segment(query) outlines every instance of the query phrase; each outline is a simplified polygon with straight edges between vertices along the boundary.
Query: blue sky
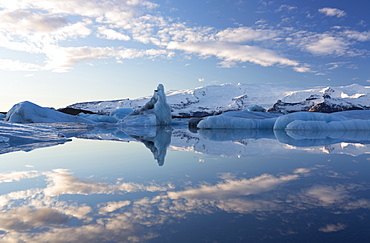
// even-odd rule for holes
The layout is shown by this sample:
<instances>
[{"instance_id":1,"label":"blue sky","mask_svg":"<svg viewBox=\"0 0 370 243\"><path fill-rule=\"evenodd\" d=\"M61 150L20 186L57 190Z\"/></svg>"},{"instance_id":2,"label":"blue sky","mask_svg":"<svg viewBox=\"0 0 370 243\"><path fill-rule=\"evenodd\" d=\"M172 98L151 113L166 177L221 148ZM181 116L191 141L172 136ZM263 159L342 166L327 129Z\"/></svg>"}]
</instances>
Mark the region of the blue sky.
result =
<instances>
[{"instance_id":1,"label":"blue sky","mask_svg":"<svg viewBox=\"0 0 370 243\"><path fill-rule=\"evenodd\" d=\"M357 83L369 86L370 19L368 12L370 1L326 0L285 1L245 0L161 0L146 1L142 0L11 0L0 0L0 79L2 91L0 110L6 111L14 104L27 99L43 106L63 107L78 101L106 100L124 98L135 98L152 94L158 83L163 83L166 89L188 89L206 85L227 83L276 84L295 87L336 86Z\"/></svg>"}]
</instances>

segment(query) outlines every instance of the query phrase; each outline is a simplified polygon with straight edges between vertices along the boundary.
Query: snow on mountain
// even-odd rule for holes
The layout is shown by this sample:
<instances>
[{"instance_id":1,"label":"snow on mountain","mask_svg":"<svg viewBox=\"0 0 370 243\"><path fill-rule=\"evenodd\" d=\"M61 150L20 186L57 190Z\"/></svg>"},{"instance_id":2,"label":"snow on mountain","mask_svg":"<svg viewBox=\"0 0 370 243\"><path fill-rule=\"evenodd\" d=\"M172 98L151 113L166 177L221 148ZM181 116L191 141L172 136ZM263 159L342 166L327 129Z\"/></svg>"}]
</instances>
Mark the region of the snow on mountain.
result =
<instances>
[{"instance_id":1,"label":"snow on mountain","mask_svg":"<svg viewBox=\"0 0 370 243\"><path fill-rule=\"evenodd\" d=\"M313 89L287 92L285 97L277 101L269 111L272 112L288 113L300 111L306 111L330 113L333 112L349 110L357 110L370 109L370 86L363 86L356 84L351 84L353 85L334 87L319 88Z\"/></svg>"},{"instance_id":2,"label":"snow on mountain","mask_svg":"<svg viewBox=\"0 0 370 243\"><path fill-rule=\"evenodd\" d=\"M360 109L370 109L370 87L354 84L346 86L330 87L319 87L305 90L293 89L289 87L273 85L235 84L230 84L214 85L201 87L193 89L173 91L166 92L167 100L171 107L172 111L172 116L184 117L212 115L226 111L239 110L245 110L253 106L258 105L273 112L288 113L299 111L310 111L327 112ZM122 108L129 108L137 110L150 100L151 96L134 99L125 99L109 101L100 101L76 103L67 107L69 108L88 110L97 113L107 115L117 109Z\"/></svg>"},{"instance_id":3,"label":"snow on mountain","mask_svg":"<svg viewBox=\"0 0 370 243\"><path fill-rule=\"evenodd\" d=\"M178 116L182 117L197 116L211 115L215 113L220 113L224 111L237 110L244 110L257 104L265 108L270 108L282 95L290 89L286 87L263 85L239 84L228 84L207 86L193 89L173 91L166 92L167 100L171 107L172 111L172 116ZM135 110L140 109L144 104L148 102L151 97L150 96L131 100L127 99L108 101L83 102L70 105L68 108L87 110L102 114L108 114L118 108L131 108Z\"/></svg>"}]
</instances>

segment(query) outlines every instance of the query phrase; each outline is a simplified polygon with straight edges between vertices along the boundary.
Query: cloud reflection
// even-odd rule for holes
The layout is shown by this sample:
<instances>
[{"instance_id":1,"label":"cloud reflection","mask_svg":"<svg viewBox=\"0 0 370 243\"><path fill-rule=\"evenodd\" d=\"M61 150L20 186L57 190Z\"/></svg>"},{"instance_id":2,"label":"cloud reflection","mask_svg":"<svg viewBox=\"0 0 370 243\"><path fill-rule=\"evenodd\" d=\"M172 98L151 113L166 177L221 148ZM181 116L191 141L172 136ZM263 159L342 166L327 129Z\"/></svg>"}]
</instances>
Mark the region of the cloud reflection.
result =
<instances>
[{"instance_id":1,"label":"cloud reflection","mask_svg":"<svg viewBox=\"0 0 370 243\"><path fill-rule=\"evenodd\" d=\"M46 172L30 171L29 176L45 178L46 184L45 188L37 188L0 195L2 210L0 214L0 227L5 233L0 236L1 241L10 242L14 241L37 242L99 242L107 241L140 242L160 236L158 229L163 225L172 223L194 214L213 214L220 211L229 213L250 214L262 221L268 218L269 214L277 215L283 220L293 224L297 213L320 207L325 207L337 213L362 208L370 208L370 200L356 196L356 190L368 190L367 186L353 183L331 184L317 182L305 184L301 187L293 186L303 180L307 180L312 176L323 173L324 168L308 168L300 167L292 169L292 173L278 174L264 174L247 178L241 177L236 174L226 173L219 174L216 183L190 183L182 180L176 187L169 183L157 183L153 182L141 183L125 182L118 180L112 183L86 180L74 176L70 170L64 169L58 169ZM323 224L315 229L326 233L344 230L347 226L342 223L331 223ZM21 173L10 172L1 174L5 178L13 178L12 175L28 175ZM105 195L101 201L88 200L95 194ZM82 199L88 201L88 205L81 201L71 200L80 194ZM29 177L21 176L19 181ZM119 200L111 200L114 196ZM128 193L135 196L127 197Z\"/></svg>"}]
</instances>

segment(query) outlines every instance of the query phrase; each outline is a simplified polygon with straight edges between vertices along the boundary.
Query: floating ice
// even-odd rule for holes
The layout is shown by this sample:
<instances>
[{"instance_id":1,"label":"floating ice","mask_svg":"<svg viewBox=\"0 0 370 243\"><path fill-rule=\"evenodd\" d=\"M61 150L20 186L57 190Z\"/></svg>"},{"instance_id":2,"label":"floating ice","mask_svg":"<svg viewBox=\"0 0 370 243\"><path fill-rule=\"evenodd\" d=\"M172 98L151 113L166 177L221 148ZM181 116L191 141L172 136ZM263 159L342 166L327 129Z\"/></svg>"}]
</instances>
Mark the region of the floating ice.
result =
<instances>
[{"instance_id":1,"label":"floating ice","mask_svg":"<svg viewBox=\"0 0 370 243\"><path fill-rule=\"evenodd\" d=\"M366 130L370 130L370 120L360 119L350 119L351 115L359 115L362 113L356 112L340 112L328 114L324 113L304 112L297 112L291 114L285 115L278 118L275 123L274 128L276 130L295 130L314 131L321 130L330 131L343 130L347 131ZM368 115L363 117L370 117L369 114L370 111L363 111L362 114L368 114Z\"/></svg>"},{"instance_id":2,"label":"floating ice","mask_svg":"<svg viewBox=\"0 0 370 243\"><path fill-rule=\"evenodd\" d=\"M160 83L157 88L154 92L153 96L140 110L133 112L125 117L120 123L124 126L167 126L171 124L172 117L171 113L171 109L169 105L166 100L166 96L164 92L164 86Z\"/></svg>"},{"instance_id":3,"label":"floating ice","mask_svg":"<svg viewBox=\"0 0 370 243\"><path fill-rule=\"evenodd\" d=\"M128 115L133 112L133 109L129 108L119 108L121 109L112 110L114 111L110 112L110 116L114 117L120 120L121 119L125 118Z\"/></svg>"},{"instance_id":4,"label":"floating ice","mask_svg":"<svg viewBox=\"0 0 370 243\"><path fill-rule=\"evenodd\" d=\"M64 122L85 123L92 124L92 122L83 118L74 116L59 112L51 108L41 107L35 104L28 101L25 101L14 105L7 113L5 120L6 121L14 123L49 123Z\"/></svg>"},{"instance_id":5,"label":"floating ice","mask_svg":"<svg viewBox=\"0 0 370 243\"><path fill-rule=\"evenodd\" d=\"M340 116L334 116L330 114L323 113L303 112L295 112L297 113L286 114L288 115L280 116L276 121L274 127L275 130L285 130L289 123L290 123L294 121L313 121L317 122L322 121L326 122L337 121L341 121L345 120L345 118Z\"/></svg>"},{"instance_id":6,"label":"floating ice","mask_svg":"<svg viewBox=\"0 0 370 243\"><path fill-rule=\"evenodd\" d=\"M86 119L90 120L97 123L117 123L118 121L118 119L114 117L105 115L93 114L91 114L79 113L78 116L83 118Z\"/></svg>"},{"instance_id":7,"label":"floating ice","mask_svg":"<svg viewBox=\"0 0 370 243\"><path fill-rule=\"evenodd\" d=\"M251 111L234 111L230 112L227 112L217 116L213 116L207 117L198 123L197 127L201 129L247 129L251 130L262 129L272 129L277 118L277 117L281 115L274 113L261 112Z\"/></svg>"}]
</instances>

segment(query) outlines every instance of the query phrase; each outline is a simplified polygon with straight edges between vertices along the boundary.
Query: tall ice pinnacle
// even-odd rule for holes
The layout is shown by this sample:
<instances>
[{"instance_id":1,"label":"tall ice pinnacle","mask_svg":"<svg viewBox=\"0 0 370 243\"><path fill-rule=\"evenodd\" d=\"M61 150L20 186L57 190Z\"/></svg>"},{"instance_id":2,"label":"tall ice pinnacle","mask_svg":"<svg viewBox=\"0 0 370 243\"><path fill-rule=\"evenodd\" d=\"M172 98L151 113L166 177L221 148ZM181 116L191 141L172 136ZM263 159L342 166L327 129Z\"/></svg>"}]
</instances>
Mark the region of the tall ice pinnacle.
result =
<instances>
[{"instance_id":1,"label":"tall ice pinnacle","mask_svg":"<svg viewBox=\"0 0 370 243\"><path fill-rule=\"evenodd\" d=\"M122 125L127 126L165 126L170 125L172 120L171 109L170 105L167 103L163 85L159 84L152 97L141 109L133 112L127 116L122 120Z\"/></svg>"}]
</instances>

